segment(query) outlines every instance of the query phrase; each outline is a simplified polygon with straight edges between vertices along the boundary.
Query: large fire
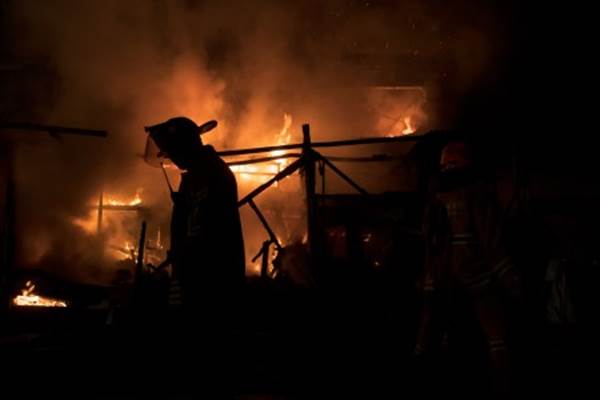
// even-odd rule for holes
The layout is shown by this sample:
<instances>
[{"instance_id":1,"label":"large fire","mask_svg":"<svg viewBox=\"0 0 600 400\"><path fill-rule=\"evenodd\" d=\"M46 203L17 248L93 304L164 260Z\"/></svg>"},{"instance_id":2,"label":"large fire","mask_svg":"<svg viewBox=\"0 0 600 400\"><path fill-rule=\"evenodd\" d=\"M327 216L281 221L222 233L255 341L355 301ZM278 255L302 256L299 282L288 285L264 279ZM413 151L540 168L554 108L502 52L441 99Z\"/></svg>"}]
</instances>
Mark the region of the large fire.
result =
<instances>
[{"instance_id":1,"label":"large fire","mask_svg":"<svg viewBox=\"0 0 600 400\"><path fill-rule=\"evenodd\" d=\"M25 306L48 307L67 307L67 303L63 301L58 300L41 296L34 293L35 287L36 287L31 281L27 281L25 287L21 290L21 294L16 296L13 300L13 304L17 306Z\"/></svg>"},{"instance_id":2,"label":"large fire","mask_svg":"<svg viewBox=\"0 0 600 400\"><path fill-rule=\"evenodd\" d=\"M108 239L106 253L110 259L121 261L136 261L138 250L133 244L139 239L132 236L133 229L127 228L133 226L135 213L147 212L142 209L144 202L142 198L143 189L138 188L133 197L122 196L119 192L101 196L92 200L95 205L90 207L90 213L85 217L73 221L90 234L102 234ZM393 102L387 97L397 96L399 92L413 94L416 100L411 97L410 100L419 103L421 94L420 90L379 90L377 94L384 93L383 100L377 99L378 110L383 111L375 130L376 135L387 136L406 135L414 133L419 130L423 119L412 103L405 101L401 103ZM293 157L287 156L288 150L274 150L265 155L271 159L269 161L239 165L231 165L230 169L234 172L243 191L250 190L274 177L293 162ZM285 206L271 197L271 201L261 209L273 225L273 230L284 237L281 244L295 240L297 220L295 215L291 221L281 219L286 217L290 204L287 200ZM283 117L283 122L280 129L272 131L265 145L285 145L292 142L292 115L285 113ZM144 258L151 257L153 252L159 257L165 253L161 241L159 228L156 241L147 241L146 246L150 251ZM300 190L300 185L295 183L286 184L281 187L276 182L273 187L280 187L286 192ZM260 274L261 267L259 263L249 263L249 274ZM252 253L256 246L252 244ZM173 167L170 163L165 167Z\"/></svg>"}]
</instances>

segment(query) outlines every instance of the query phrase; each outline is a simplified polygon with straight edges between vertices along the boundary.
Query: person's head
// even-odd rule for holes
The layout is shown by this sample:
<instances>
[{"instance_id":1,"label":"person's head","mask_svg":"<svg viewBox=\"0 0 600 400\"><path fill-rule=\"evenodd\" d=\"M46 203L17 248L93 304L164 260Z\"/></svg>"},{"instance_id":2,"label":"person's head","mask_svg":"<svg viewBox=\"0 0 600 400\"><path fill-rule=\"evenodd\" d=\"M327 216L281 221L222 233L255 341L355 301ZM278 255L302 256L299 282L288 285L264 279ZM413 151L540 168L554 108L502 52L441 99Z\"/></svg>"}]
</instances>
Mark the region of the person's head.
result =
<instances>
[{"instance_id":1,"label":"person's head","mask_svg":"<svg viewBox=\"0 0 600 400\"><path fill-rule=\"evenodd\" d=\"M473 165L473 157L471 148L465 141L450 141L442 150L440 161L440 171L443 173L461 172L469 170Z\"/></svg>"},{"instance_id":2,"label":"person's head","mask_svg":"<svg viewBox=\"0 0 600 400\"><path fill-rule=\"evenodd\" d=\"M475 172L473 155L472 150L470 145L463 141L451 141L443 148L440 160L440 190L444 191L453 190L471 182L475 177Z\"/></svg>"},{"instance_id":3,"label":"person's head","mask_svg":"<svg viewBox=\"0 0 600 400\"><path fill-rule=\"evenodd\" d=\"M198 157L200 150L203 145L200 135L215 127L217 121L211 121L205 124L200 127L190 119L185 117L175 117L162 123L145 128L145 129L160 151L158 156L168 158L179 168L185 170L189 168L193 160Z\"/></svg>"}]
</instances>

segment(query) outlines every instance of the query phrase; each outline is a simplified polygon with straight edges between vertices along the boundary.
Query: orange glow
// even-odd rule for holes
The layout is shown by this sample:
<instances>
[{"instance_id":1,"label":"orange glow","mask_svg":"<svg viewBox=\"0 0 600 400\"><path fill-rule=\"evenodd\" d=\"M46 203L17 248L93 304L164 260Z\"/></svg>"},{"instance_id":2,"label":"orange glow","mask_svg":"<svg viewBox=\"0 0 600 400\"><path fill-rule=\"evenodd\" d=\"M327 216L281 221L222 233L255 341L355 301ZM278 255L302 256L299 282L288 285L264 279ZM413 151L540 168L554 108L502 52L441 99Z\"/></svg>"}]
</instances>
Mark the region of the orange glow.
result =
<instances>
[{"instance_id":1,"label":"orange glow","mask_svg":"<svg viewBox=\"0 0 600 400\"><path fill-rule=\"evenodd\" d=\"M35 285L33 285L31 281L27 281L24 289L21 290L21 295L16 296L13 300L13 304L17 306L25 306L48 307L67 307L67 303L63 301L58 300L44 297L34 294Z\"/></svg>"},{"instance_id":2,"label":"orange glow","mask_svg":"<svg viewBox=\"0 0 600 400\"><path fill-rule=\"evenodd\" d=\"M394 137L395 136L413 134L426 128L428 119L425 112L425 108L427 101L427 93L424 87L418 86L376 86L367 88L367 100L369 105L369 109L372 111L375 123L373 127L373 133L378 136Z\"/></svg>"},{"instance_id":3,"label":"orange glow","mask_svg":"<svg viewBox=\"0 0 600 400\"><path fill-rule=\"evenodd\" d=\"M124 257L124 259L128 259L135 260L135 259L137 256L137 252L135 248L130 242L126 242L124 248L124 250L128 253L126 257Z\"/></svg>"},{"instance_id":4,"label":"orange glow","mask_svg":"<svg viewBox=\"0 0 600 400\"><path fill-rule=\"evenodd\" d=\"M230 166L230 169L243 181L258 184L262 183L273 177L289 164L290 160L286 158L280 158L267 163ZM289 114L284 114L284 123L281 130L277 136L276 145L282 145L289 144L291 140L291 134L290 129L292 122L292 116ZM269 156L274 157L284 156L286 152L285 150L274 150L269 153Z\"/></svg>"},{"instance_id":5,"label":"orange glow","mask_svg":"<svg viewBox=\"0 0 600 400\"><path fill-rule=\"evenodd\" d=\"M161 232L160 228L157 232L156 246L158 249L162 249L164 248L161 241Z\"/></svg>"},{"instance_id":6,"label":"orange glow","mask_svg":"<svg viewBox=\"0 0 600 400\"><path fill-rule=\"evenodd\" d=\"M92 209L86 216L77 218L73 218L72 223L80 228L84 231L89 234L93 234L97 232L98 224L98 218L96 209Z\"/></svg>"},{"instance_id":7,"label":"orange glow","mask_svg":"<svg viewBox=\"0 0 600 400\"><path fill-rule=\"evenodd\" d=\"M292 118L291 114L286 113L284 116L284 124L278 136L277 141L277 145L282 145L289 144L291 140L291 134L290 129L292 122ZM282 156L285 154L285 150L276 150L269 153L272 157ZM289 160L285 159L279 159L275 161L275 162L281 165L285 165L289 164Z\"/></svg>"},{"instance_id":8,"label":"orange glow","mask_svg":"<svg viewBox=\"0 0 600 400\"><path fill-rule=\"evenodd\" d=\"M245 181L265 181L269 179L279 172L279 168L277 164L271 163L267 163L260 165L243 165L231 166L230 169L241 179ZM281 160L277 160L278 163Z\"/></svg>"},{"instance_id":9,"label":"orange glow","mask_svg":"<svg viewBox=\"0 0 600 400\"><path fill-rule=\"evenodd\" d=\"M97 233L98 229L98 210L99 204L97 198L93 198L89 203L94 204L87 215L82 217L73 218L72 223L85 231L86 233L93 234ZM128 200L118 200L114 197L108 195L103 202L103 206L125 206L134 207L142 204L143 202L141 195L143 189L138 189L134 197Z\"/></svg>"},{"instance_id":10,"label":"orange glow","mask_svg":"<svg viewBox=\"0 0 600 400\"><path fill-rule=\"evenodd\" d=\"M115 198L108 197L106 201L106 204L113 206L134 206L142 204L142 199L140 193L141 193L141 189L137 189L136 193L134 198L128 201L122 201L113 199Z\"/></svg>"},{"instance_id":11,"label":"orange glow","mask_svg":"<svg viewBox=\"0 0 600 400\"><path fill-rule=\"evenodd\" d=\"M412 134L416 132L416 128L412 118L411 116L407 116L401 119L403 120L397 124L402 128L401 134L403 135L407 135ZM399 135L397 135L392 133L387 135L387 137L394 137Z\"/></svg>"},{"instance_id":12,"label":"orange glow","mask_svg":"<svg viewBox=\"0 0 600 400\"><path fill-rule=\"evenodd\" d=\"M137 256L137 250L132 244L136 238L131 237L131 233L127 231L124 224L132 214L124 213L120 211L126 211L137 212L137 206L143 204L142 194L144 189L138 188L133 197L114 195L105 195L101 201L97 197L91 198L89 212L84 216L72 219L72 223L77 226L90 235L96 235L110 233L110 237L108 242L106 242L105 254L109 259L118 260L135 260ZM99 221L99 211L101 204L103 209L102 221ZM110 212L112 207L116 207L120 212ZM158 240L159 248L162 248L159 232Z\"/></svg>"},{"instance_id":13,"label":"orange glow","mask_svg":"<svg viewBox=\"0 0 600 400\"><path fill-rule=\"evenodd\" d=\"M406 135L411 134L416 132L416 129L413 124L410 116L408 116L403 119L403 120L405 127L403 131L402 130L402 134Z\"/></svg>"},{"instance_id":14,"label":"orange glow","mask_svg":"<svg viewBox=\"0 0 600 400\"><path fill-rule=\"evenodd\" d=\"M247 272L249 275L256 276L260 276L262 267L260 262L256 262L258 263L254 263Z\"/></svg>"}]
</instances>

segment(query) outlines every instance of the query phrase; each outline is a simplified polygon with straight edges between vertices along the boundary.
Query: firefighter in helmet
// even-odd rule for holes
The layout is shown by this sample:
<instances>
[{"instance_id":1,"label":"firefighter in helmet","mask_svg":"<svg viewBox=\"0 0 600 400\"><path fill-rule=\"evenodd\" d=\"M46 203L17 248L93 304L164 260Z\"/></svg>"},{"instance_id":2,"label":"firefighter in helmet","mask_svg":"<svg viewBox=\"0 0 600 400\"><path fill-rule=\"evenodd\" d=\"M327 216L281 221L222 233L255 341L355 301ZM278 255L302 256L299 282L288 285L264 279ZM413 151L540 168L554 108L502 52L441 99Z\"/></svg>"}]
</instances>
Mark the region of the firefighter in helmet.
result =
<instances>
[{"instance_id":1,"label":"firefighter in helmet","mask_svg":"<svg viewBox=\"0 0 600 400\"><path fill-rule=\"evenodd\" d=\"M424 295L424 299L415 348L416 355L423 355L436 350L447 338L450 345L452 341L451 332L465 332L450 327L467 314L475 320L487 342L494 389L504 391L508 386L508 357L506 341L505 295L516 295L519 291L519 278L503 245L503 214L498 203L494 184L486 181L476 167L471 146L465 141L452 141L443 148L441 156L439 185L427 207L424 222L425 248L425 260L421 284Z\"/></svg>"},{"instance_id":2,"label":"firefighter in helmet","mask_svg":"<svg viewBox=\"0 0 600 400\"><path fill-rule=\"evenodd\" d=\"M169 254L169 260L173 268L173 275L181 286L182 304L186 307L194 308L208 304L225 306L238 293L243 284L245 273L245 264L243 240L237 204L237 187L235 177L226 164L218 155L212 146L203 144L200 135L216 127L216 121L210 121L200 126L186 117L176 117L162 123L146 128L151 144L147 144L146 157L150 148L156 149L157 156L169 159L177 167L182 171L179 191L172 192L173 206L171 225L171 248Z\"/></svg>"}]
</instances>

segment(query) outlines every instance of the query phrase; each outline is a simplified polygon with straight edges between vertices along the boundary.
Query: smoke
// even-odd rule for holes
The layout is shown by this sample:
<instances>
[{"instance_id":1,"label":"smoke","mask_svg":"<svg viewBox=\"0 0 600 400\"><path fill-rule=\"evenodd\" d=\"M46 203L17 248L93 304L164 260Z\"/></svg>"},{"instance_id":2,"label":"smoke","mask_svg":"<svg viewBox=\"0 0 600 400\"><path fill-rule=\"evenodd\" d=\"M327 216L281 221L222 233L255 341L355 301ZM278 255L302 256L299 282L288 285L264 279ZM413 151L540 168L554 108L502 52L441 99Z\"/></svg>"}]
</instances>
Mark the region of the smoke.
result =
<instances>
[{"instance_id":1,"label":"smoke","mask_svg":"<svg viewBox=\"0 0 600 400\"><path fill-rule=\"evenodd\" d=\"M139 187L144 189L144 203L153 208L156 220L167 217L170 204L161 173L142 163L140 156L146 139L143 127L183 114L199 123L217 118L220 127L203 138L218 149L270 145L277 140L285 113L293 116L292 141L300 140L300 124L310 122L315 141L366 136L382 123L364 87L368 85L419 85L427 90L426 103L417 105L422 129L451 125L460 105L457 100L497 70L497 62L504 50L502 22L492 7L461 2L451 9L443 3L370 1L294 2L268 1L219 1L117 0L77 2L67 0L45 1L12 1L5 7L10 50L13 58L41 64L55 73L52 84L57 94L51 101L28 110L46 123L109 130L108 139L83 138L45 139L18 146L17 173L23 263L36 265L85 280L105 279L98 264L101 243L98 238L71 221L89 217L91 203L102 190L125 197L133 195Z\"/></svg>"}]
</instances>

